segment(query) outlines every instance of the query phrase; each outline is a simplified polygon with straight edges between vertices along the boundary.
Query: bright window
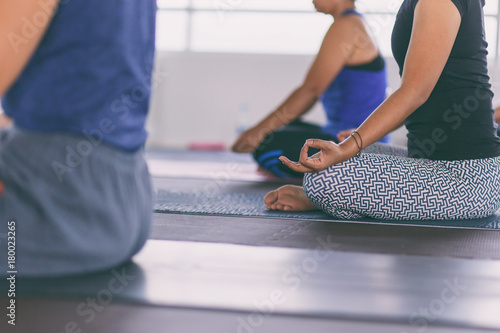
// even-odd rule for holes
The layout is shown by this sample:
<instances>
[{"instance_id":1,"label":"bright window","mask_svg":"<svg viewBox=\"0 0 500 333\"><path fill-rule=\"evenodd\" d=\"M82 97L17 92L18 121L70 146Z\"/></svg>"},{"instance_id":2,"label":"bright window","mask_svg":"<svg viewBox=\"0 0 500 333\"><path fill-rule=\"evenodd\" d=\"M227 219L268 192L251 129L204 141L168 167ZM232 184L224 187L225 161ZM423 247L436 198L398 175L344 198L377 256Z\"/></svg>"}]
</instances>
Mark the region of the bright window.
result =
<instances>
[{"instance_id":1,"label":"bright window","mask_svg":"<svg viewBox=\"0 0 500 333\"><path fill-rule=\"evenodd\" d=\"M268 54L272 53L291 54L315 54L319 48L322 38L332 21L330 16L315 12L312 0L158 0L157 48L161 50L176 51L242 53L259 53ZM390 39L396 13L403 0L357 0L357 9L363 13L377 40L382 53L387 56L391 56ZM487 0L484 8L486 35L489 45L489 56L496 57L498 52L499 0Z\"/></svg>"}]
</instances>

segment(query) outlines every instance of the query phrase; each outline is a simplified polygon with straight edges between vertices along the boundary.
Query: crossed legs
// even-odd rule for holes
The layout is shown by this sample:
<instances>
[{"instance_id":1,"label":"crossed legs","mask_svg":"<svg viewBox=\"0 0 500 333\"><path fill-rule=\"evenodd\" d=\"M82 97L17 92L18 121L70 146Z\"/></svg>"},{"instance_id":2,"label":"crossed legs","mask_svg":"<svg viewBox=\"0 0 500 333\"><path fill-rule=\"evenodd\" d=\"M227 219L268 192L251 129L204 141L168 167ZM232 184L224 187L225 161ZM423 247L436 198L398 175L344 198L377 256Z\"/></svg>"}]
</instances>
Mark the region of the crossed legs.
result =
<instances>
[{"instance_id":1,"label":"crossed legs","mask_svg":"<svg viewBox=\"0 0 500 333\"><path fill-rule=\"evenodd\" d=\"M300 211L316 210L320 209L312 203L307 196L302 186L290 185L286 185L268 193L264 199L267 209L273 210L294 211ZM404 147L379 143L375 143L366 149L365 153L388 155L406 157L407 155L407 149Z\"/></svg>"},{"instance_id":2,"label":"crossed legs","mask_svg":"<svg viewBox=\"0 0 500 333\"><path fill-rule=\"evenodd\" d=\"M487 217L495 213L500 207L500 158L491 158L472 160L448 161L417 159L404 156L404 150L390 146L377 145L360 156L313 174L305 174L303 188L297 187L285 186L268 194L265 199L266 206L271 209L296 210L309 210L315 206L336 218L351 219L366 217L389 220L418 220L467 219ZM392 150L391 155L383 154L387 150Z\"/></svg>"}]
</instances>

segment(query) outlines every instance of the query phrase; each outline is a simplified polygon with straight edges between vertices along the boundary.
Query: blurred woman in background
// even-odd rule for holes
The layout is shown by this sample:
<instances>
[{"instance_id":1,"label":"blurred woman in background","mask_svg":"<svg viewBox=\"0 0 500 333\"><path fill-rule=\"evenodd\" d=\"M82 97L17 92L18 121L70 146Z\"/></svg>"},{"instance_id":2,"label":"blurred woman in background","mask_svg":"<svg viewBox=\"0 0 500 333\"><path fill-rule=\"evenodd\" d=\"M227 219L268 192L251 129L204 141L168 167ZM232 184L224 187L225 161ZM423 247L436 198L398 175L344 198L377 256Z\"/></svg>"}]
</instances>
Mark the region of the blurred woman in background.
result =
<instances>
[{"instance_id":1,"label":"blurred woman in background","mask_svg":"<svg viewBox=\"0 0 500 333\"><path fill-rule=\"evenodd\" d=\"M289 178L303 177L302 175L282 165L278 158L282 155L298 160L298 153L305 140L312 137L326 140L341 141L345 134L340 131L358 127L371 112L383 102L386 96L386 76L385 63L372 36L362 16L355 8L355 0L313 0L317 11L332 16L334 21L325 36L321 47L302 85L297 89L274 111L252 128L242 133L231 149L239 153L252 153L260 167L278 177ZM322 127L301 121L299 118L310 110L319 99L322 104L327 117L327 123ZM381 142L389 142L389 137L381 138Z\"/></svg>"}]
</instances>

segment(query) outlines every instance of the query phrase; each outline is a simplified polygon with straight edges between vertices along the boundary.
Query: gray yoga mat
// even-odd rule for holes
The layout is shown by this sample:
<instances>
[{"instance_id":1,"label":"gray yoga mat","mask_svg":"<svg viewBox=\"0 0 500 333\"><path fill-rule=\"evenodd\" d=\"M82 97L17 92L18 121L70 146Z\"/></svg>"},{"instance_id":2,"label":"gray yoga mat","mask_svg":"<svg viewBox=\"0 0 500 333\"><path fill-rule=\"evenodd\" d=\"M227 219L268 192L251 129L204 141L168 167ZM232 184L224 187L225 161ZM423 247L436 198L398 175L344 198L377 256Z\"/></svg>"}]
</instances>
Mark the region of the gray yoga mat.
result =
<instances>
[{"instance_id":1,"label":"gray yoga mat","mask_svg":"<svg viewBox=\"0 0 500 333\"><path fill-rule=\"evenodd\" d=\"M294 212L271 211L266 209L263 201L264 195L259 194L237 193L212 193L205 191L195 193L191 192L158 190L156 196L155 213L162 213L196 214L209 215L242 216L250 217L299 219L334 222L347 222L337 220L323 212L319 211ZM367 218L347 221L351 222L373 223L382 224L415 225L441 227L458 228L500 229L500 215L497 214L488 218L469 220L449 220L437 221L433 220L423 221L395 221L377 220Z\"/></svg>"},{"instance_id":2,"label":"gray yoga mat","mask_svg":"<svg viewBox=\"0 0 500 333\"><path fill-rule=\"evenodd\" d=\"M329 219L330 216L320 211L296 212L283 212L267 210L263 201L265 195L242 193L200 193L173 191L159 190L156 194L156 199L155 212L172 213L201 214L208 214L246 216L265 217L307 219Z\"/></svg>"}]
</instances>

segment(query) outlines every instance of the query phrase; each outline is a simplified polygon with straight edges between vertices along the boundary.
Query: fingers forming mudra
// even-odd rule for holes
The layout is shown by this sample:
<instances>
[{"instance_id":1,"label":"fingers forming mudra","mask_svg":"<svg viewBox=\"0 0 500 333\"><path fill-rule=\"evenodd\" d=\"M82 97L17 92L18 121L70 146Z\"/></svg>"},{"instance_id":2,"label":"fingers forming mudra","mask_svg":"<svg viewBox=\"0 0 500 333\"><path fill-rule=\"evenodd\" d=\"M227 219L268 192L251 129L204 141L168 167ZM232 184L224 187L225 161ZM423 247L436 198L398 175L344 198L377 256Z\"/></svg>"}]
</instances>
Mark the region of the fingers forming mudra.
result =
<instances>
[{"instance_id":1,"label":"fingers forming mudra","mask_svg":"<svg viewBox=\"0 0 500 333\"><path fill-rule=\"evenodd\" d=\"M339 149L337 144L331 141L327 141L316 139L311 139L306 141L300 153L300 157L298 162L293 162L284 156L280 156L280 160L291 169L297 172L308 173L315 173L327 168L334 164L336 159L336 150ZM314 148L319 149L321 151L311 156L308 155L309 148Z\"/></svg>"}]
</instances>

